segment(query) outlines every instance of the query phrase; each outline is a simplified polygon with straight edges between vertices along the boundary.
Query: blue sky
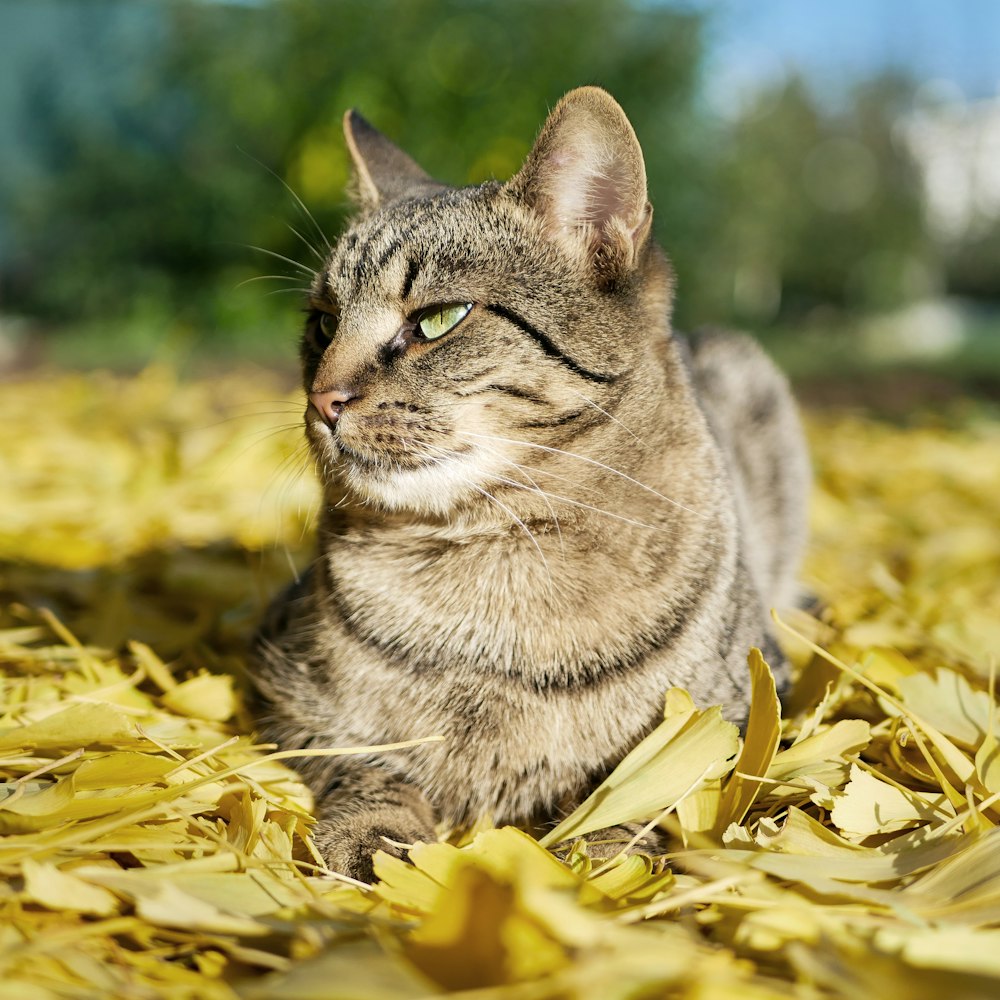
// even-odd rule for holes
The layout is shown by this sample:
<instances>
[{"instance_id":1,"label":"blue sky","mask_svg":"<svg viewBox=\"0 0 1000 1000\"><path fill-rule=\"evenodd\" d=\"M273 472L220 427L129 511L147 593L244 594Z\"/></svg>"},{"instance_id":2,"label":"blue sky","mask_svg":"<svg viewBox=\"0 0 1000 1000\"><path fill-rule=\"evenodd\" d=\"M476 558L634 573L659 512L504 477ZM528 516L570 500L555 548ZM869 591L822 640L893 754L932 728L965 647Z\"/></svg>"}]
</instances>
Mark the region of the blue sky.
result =
<instances>
[{"instance_id":1,"label":"blue sky","mask_svg":"<svg viewBox=\"0 0 1000 1000\"><path fill-rule=\"evenodd\" d=\"M969 100L997 96L1000 83L1000 0L696 0L693 5L716 11L711 34L714 70L732 81L753 85L793 67L802 68L821 88L835 92L839 85L891 66L906 68L919 80L949 82Z\"/></svg>"}]
</instances>

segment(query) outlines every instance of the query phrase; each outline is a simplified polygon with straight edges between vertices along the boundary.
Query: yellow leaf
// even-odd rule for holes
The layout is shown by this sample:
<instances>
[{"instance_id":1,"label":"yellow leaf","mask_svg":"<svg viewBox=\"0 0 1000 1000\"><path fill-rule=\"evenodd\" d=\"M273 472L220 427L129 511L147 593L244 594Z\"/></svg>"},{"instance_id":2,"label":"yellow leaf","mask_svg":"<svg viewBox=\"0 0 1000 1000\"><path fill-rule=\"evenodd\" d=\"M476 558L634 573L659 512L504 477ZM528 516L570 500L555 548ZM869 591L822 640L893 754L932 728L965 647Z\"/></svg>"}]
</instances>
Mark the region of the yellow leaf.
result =
<instances>
[{"instance_id":1,"label":"yellow leaf","mask_svg":"<svg viewBox=\"0 0 1000 1000\"><path fill-rule=\"evenodd\" d=\"M880 931L876 939L881 946L897 954L911 965L926 969L946 969L965 974L975 974L1000 979L1000 931L993 929L986 930L964 927L947 927L927 930L914 930L902 933L895 929Z\"/></svg>"},{"instance_id":2,"label":"yellow leaf","mask_svg":"<svg viewBox=\"0 0 1000 1000\"><path fill-rule=\"evenodd\" d=\"M632 900L638 901L647 899L659 892L667 890L675 881L675 875L668 869L658 875L652 875L652 859L640 854L633 854L589 878L585 884L586 888L595 889L608 898L619 901ZM582 893L580 898L582 902L589 897Z\"/></svg>"},{"instance_id":3,"label":"yellow leaf","mask_svg":"<svg viewBox=\"0 0 1000 1000\"><path fill-rule=\"evenodd\" d=\"M520 830L510 826L484 831L478 834L467 848L462 849L462 855L477 859L479 865L500 876L523 879L539 885L555 888L575 888L580 880L561 862L541 846L539 842ZM431 852L432 845L419 844L414 848L416 855L414 861L433 874L422 859Z\"/></svg>"},{"instance_id":4,"label":"yellow leaf","mask_svg":"<svg viewBox=\"0 0 1000 1000\"><path fill-rule=\"evenodd\" d=\"M477 867L467 866L460 871L450 889L447 904L437 907L414 933L406 947L406 954L423 973L450 990L472 989L500 985L542 975L567 964L570 958L559 941L520 904L517 886Z\"/></svg>"},{"instance_id":5,"label":"yellow leaf","mask_svg":"<svg viewBox=\"0 0 1000 1000\"><path fill-rule=\"evenodd\" d=\"M179 714L193 718L217 722L222 722L232 717L237 708L232 676L202 673L177 685L164 693L161 700L166 707Z\"/></svg>"},{"instance_id":6,"label":"yellow leaf","mask_svg":"<svg viewBox=\"0 0 1000 1000\"><path fill-rule=\"evenodd\" d=\"M897 650L890 647L873 647L864 651L859 660L859 668L869 680L880 686L898 690L900 679L919 673L917 668Z\"/></svg>"},{"instance_id":7,"label":"yellow leaf","mask_svg":"<svg viewBox=\"0 0 1000 1000\"><path fill-rule=\"evenodd\" d=\"M240 984L239 996L248 1000L366 1000L408 1000L432 996L438 991L432 982L419 973L410 963L372 939L341 941L310 959L298 961L288 970L271 974L259 979L248 979Z\"/></svg>"},{"instance_id":8,"label":"yellow leaf","mask_svg":"<svg viewBox=\"0 0 1000 1000\"><path fill-rule=\"evenodd\" d=\"M177 682L168 668L150 647L143 643L136 641L130 641L127 646L137 662L161 691L166 692L178 686Z\"/></svg>"},{"instance_id":9,"label":"yellow leaf","mask_svg":"<svg viewBox=\"0 0 1000 1000\"><path fill-rule=\"evenodd\" d=\"M374 888L375 894L397 907L410 912L427 913L438 905L442 890L451 887L465 868L476 867L502 880L511 881L526 880L545 887L572 889L581 885L581 878L546 850L533 838L512 826L480 832L467 847L460 848L444 843L416 843L410 850L410 865L383 852L375 854L375 871L380 880Z\"/></svg>"},{"instance_id":10,"label":"yellow leaf","mask_svg":"<svg viewBox=\"0 0 1000 1000\"><path fill-rule=\"evenodd\" d=\"M702 834L713 830L717 827L722 797L722 781L718 779L704 780L702 786L682 798L676 805L676 815L681 827L682 837L686 847L694 834Z\"/></svg>"},{"instance_id":11,"label":"yellow leaf","mask_svg":"<svg viewBox=\"0 0 1000 1000\"><path fill-rule=\"evenodd\" d=\"M761 788L762 784L742 775L766 776L773 760L780 736L780 707L773 675L759 649L753 648L749 654L748 661L751 678L751 702L744 744L733 773L726 781L714 826L717 837L733 822L741 823Z\"/></svg>"},{"instance_id":12,"label":"yellow leaf","mask_svg":"<svg viewBox=\"0 0 1000 1000\"><path fill-rule=\"evenodd\" d=\"M90 868L86 871L88 880L97 882L134 900L138 916L158 926L225 934L256 936L267 934L270 929L248 916L239 913L228 903L221 907L201 899L178 887L173 881L163 877L143 878L132 873Z\"/></svg>"},{"instance_id":13,"label":"yellow leaf","mask_svg":"<svg viewBox=\"0 0 1000 1000\"><path fill-rule=\"evenodd\" d=\"M122 751L108 754L81 763L74 773L74 785L78 791L136 785L159 781L169 771L176 767L177 762L171 758L147 753Z\"/></svg>"},{"instance_id":14,"label":"yellow leaf","mask_svg":"<svg viewBox=\"0 0 1000 1000\"><path fill-rule=\"evenodd\" d=\"M969 923L993 923L1000 920L1000 828L993 827L985 835L965 837L951 855L902 890L899 902L930 919L959 920Z\"/></svg>"},{"instance_id":15,"label":"yellow leaf","mask_svg":"<svg viewBox=\"0 0 1000 1000\"><path fill-rule=\"evenodd\" d=\"M82 703L73 705L33 723L0 732L0 750L19 748L31 748L42 750L74 749L81 746L96 747L149 747L148 741L138 735L134 725L129 718L109 705L100 703Z\"/></svg>"},{"instance_id":16,"label":"yellow leaf","mask_svg":"<svg viewBox=\"0 0 1000 1000\"><path fill-rule=\"evenodd\" d=\"M675 803L701 781L720 777L731 769L738 746L738 729L723 719L717 706L704 712L684 713L668 718L632 750L602 784L572 813L542 839L545 847L602 828L651 818Z\"/></svg>"},{"instance_id":17,"label":"yellow leaf","mask_svg":"<svg viewBox=\"0 0 1000 1000\"><path fill-rule=\"evenodd\" d=\"M926 798L915 792L902 789L879 779L856 765L851 765L850 782L843 791L835 793L831 819L845 836L863 837L881 833L892 833L922 823L940 824L955 814L945 794Z\"/></svg>"},{"instance_id":18,"label":"yellow leaf","mask_svg":"<svg viewBox=\"0 0 1000 1000\"><path fill-rule=\"evenodd\" d=\"M103 888L89 884L85 881L48 863L40 863L27 858L21 865L25 883L25 894L31 899L53 910L67 910L99 916L106 916L119 911L119 900L110 892Z\"/></svg>"},{"instance_id":19,"label":"yellow leaf","mask_svg":"<svg viewBox=\"0 0 1000 1000\"><path fill-rule=\"evenodd\" d=\"M838 721L831 726L775 754L767 772L767 778L776 781L785 781L804 775L825 775L830 773L830 764L835 765L832 774L837 775L837 765L843 767L845 755L858 753L867 746L871 738L871 727L866 721L852 719Z\"/></svg>"},{"instance_id":20,"label":"yellow leaf","mask_svg":"<svg viewBox=\"0 0 1000 1000\"><path fill-rule=\"evenodd\" d=\"M952 740L970 748L978 747L991 727L992 706L989 694L983 690L975 690L965 678L955 671L941 668L931 674L923 672L900 678L897 685L901 701L920 720L924 720Z\"/></svg>"},{"instance_id":21,"label":"yellow leaf","mask_svg":"<svg viewBox=\"0 0 1000 1000\"><path fill-rule=\"evenodd\" d=\"M416 865L412 865L382 851L377 851L373 858L374 870L379 880L373 888L377 895L405 913L424 914L431 911L436 907L445 887ZM450 844L439 846L449 848ZM458 852L456 848L449 849Z\"/></svg>"},{"instance_id":22,"label":"yellow leaf","mask_svg":"<svg viewBox=\"0 0 1000 1000\"><path fill-rule=\"evenodd\" d=\"M758 951L778 951L795 942L800 942L813 947L818 943L822 929L816 913L817 908L804 903L799 906L779 906L749 913L740 923L733 938L739 944Z\"/></svg>"},{"instance_id":23,"label":"yellow leaf","mask_svg":"<svg viewBox=\"0 0 1000 1000\"><path fill-rule=\"evenodd\" d=\"M985 737L975 756L975 764L976 772L983 786L992 794L1000 794L1000 743L990 731Z\"/></svg>"},{"instance_id":24,"label":"yellow leaf","mask_svg":"<svg viewBox=\"0 0 1000 1000\"><path fill-rule=\"evenodd\" d=\"M772 834L758 833L757 841L765 850L756 852L732 851L727 857L780 877L815 887L831 885L837 881L866 883L891 882L935 865L961 850L970 841L960 838L928 839L922 830L902 835L880 848L863 847L849 842L798 809L790 808L784 824Z\"/></svg>"}]
</instances>

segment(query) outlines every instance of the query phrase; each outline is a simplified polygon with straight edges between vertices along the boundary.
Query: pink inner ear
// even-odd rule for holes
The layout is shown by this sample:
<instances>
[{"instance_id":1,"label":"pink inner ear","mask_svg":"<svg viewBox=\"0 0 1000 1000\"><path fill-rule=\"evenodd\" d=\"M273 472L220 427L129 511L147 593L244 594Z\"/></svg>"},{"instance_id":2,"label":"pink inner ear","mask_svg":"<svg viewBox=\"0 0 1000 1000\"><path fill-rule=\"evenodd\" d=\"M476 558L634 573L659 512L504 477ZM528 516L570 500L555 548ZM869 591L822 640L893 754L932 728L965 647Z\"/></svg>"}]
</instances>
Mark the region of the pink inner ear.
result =
<instances>
[{"instance_id":1,"label":"pink inner ear","mask_svg":"<svg viewBox=\"0 0 1000 1000\"><path fill-rule=\"evenodd\" d=\"M634 215L634 194L631 190L631 181L628 172L620 162L607 161L601 165L603 171L592 174L586 189L585 202L586 220L599 229L603 229L611 218L621 217L626 224L630 224Z\"/></svg>"},{"instance_id":2,"label":"pink inner ear","mask_svg":"<svg viewBox=\"0 0 1000 1000\"><path fill-rule=\"evenodd\" d=\"M548 158L548 184L554 219L566 233L574 233L585 227L592 231L591 238L602 239L612 221L616 219L629 231L641 217L645 199L645 190L637 190L635 173L630 164L621 156L622 151L590 136L577 136L575 143L553 151Z\"/></svg>"}]
</instances>

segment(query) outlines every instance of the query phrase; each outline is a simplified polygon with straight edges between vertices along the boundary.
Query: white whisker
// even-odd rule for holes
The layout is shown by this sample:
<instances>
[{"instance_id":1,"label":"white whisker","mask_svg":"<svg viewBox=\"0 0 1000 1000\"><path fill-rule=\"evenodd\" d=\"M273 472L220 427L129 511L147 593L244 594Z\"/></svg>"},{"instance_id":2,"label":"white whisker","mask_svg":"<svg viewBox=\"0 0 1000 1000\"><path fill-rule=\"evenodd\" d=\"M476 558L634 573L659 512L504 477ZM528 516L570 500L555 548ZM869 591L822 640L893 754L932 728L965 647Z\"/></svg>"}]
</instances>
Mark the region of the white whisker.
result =
<instances>
[{"instance_id":1,"label":"white whisker","mask_svg":"<svg viewBox=\"0 0 1000 1000\"><path fill-rule=\"evenodd\" d=\"M457 435L461 436L494 441L537 449L549 453L576 459L604 470L618 476L635 485L654 496L678 508L700 517L706 517L702 513L666 496L626 474L603 463L591 458L548 446L515 439L506 438L495 435L484 435L473 432L455 430Z\"/></svg>"},{"instance_id":2,"label":"white whisker","mask_svg":"<svg viewBox=\"0 0 1000 1000\"><path fill-rule=\"evenodd\" d=\"M289 282L302 280L300 275L261 275L248 278L238 283L235 287L236 290L240 289L249 284L267 280ZM302 291L307 293L311 290L299 286L293 289L286 289L286 291Z\"/></svg>"},{"instance_id":3,"label":"white whisker","mask_svg":"<svg viewBox=\"0 0 1000 1000\"><path fill-rule=\"evenodd\" d=\"M242 153L266 171L279 182L293 199L297 206L316 232L328 252L332 250L331 243L302 199L292 187L274 170L259 159L240 147L238 147Z\"/></svg>"},{"instance_id":4,"label":"white whisker","mask_svg":"<svg viewBox=\"0 0 1000 1000\"><path fill-rule=\"evenodd\" d=\"M525 467L517 464L494 449L490 449L484 446L478 446L484 451L491 454L505 464L512 466L524 475L531 485L530 490L542 497L551 515L559 540L561 555L565 555L564 541L558 516L549 501L549 496L538 484L528 472ZM502 480L513 485L521 487L525 485L508 480ZM497 478L495 475L490 478ZM453 451L452 454L458 455Z\"/></svg>"},{"instance_id":5,"label":"white whisker","mask_svg":"<svg viewBox=\"0 0 1000 1000\"><path fill-rule=\"evenodd\" d=\"M595 402L582 394L574 390L568 390L573 394L620 426L637 442L644 447L649 446L640 438L618 418L600 406Z\"/></svg>"},{"instance_id":6,"label":"white whisker","mask_svg":"<svg viewBox=\"0 0 1000 1000\"><path fill-rule=\"evenodd\" d=\"M319 261L322 266L325 262L325 257L315 246L292 225L286 224L288 228L313 254Z\"/></svg>"},{"instance_id":7,"label":"white whisker","mask_svg":"<svg viewBox=\"0 0 1000 1000\"><path fill-rule=\"evenodd\" d=\"M554 586L547 559L534 534L530 530L522 519L509 507L487 490L478 485L470 478L458 475L458 479L499 507L518 525L532 543L542 561L550 587ZM432 448L425 453L436 462L440 463L451 459L460 458L462 454L450 449ZM516 485L523 489L532 489L522 484L515 484L511 481L512 485ZM491 476L499 481L503 481L501 477ZM452 468L451 475L456 474Z\"/></svg>"},{"instance_id":8,"label":"white whisker","mask_svg":"<svg viewBox=\"0 0 1000 1000\"><path fill-rule=\"evenodd\" d=\"M315 270L299 261L293 259L271 250L254 245L246 245L248 249L257 251L283 261L299 270L305 274L311 279L315 276Z\"/></svg>"}]
</instances>

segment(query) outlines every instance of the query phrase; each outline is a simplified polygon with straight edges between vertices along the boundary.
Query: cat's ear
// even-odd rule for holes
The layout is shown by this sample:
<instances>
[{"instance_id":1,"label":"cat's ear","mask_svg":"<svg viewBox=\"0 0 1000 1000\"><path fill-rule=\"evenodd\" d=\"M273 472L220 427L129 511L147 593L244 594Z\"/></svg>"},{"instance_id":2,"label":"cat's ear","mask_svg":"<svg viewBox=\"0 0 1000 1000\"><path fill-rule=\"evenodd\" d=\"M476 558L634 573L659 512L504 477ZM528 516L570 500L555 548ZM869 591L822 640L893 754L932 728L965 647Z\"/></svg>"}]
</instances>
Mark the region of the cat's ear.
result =
<instances>
[{"instance_id":1,"label":"cat's ear","mask_svg":"<svg viewBox=\"0 0 1000 1000\"><path fill-rule=\"evenodd\" d=\"M355 194L362 208L371 209L399 198L441 189L442 185L435 181L410 157L370 124L354 109L345 112L343 123L345 138L353 163L355 175Z\"/></svg>"},{"instance_id":2,"label":"cat's ear","mask_svg":"<svg viewBox=\"0 0 1000 1000\"><path fill-rule=\"evenodd\" d=\"M569 92L549 115L522 169L508 183L509 190L543 216L551 232L582 248L588 254L600 284L613 285L624 279L636 265L651 228L652 210L647 198L645 169L641 149L633 129L622 109L610 95L597 87L582 87Z\"/></svg>"}]
</instances>

